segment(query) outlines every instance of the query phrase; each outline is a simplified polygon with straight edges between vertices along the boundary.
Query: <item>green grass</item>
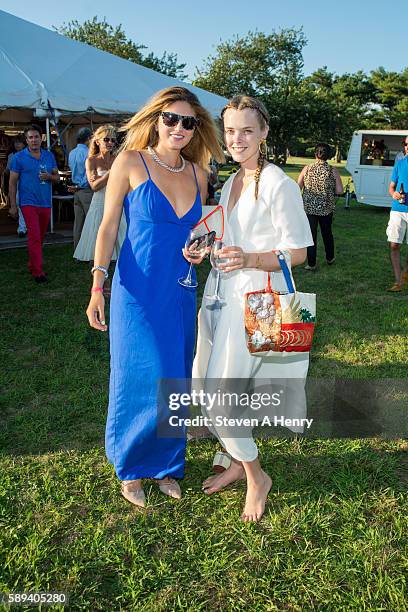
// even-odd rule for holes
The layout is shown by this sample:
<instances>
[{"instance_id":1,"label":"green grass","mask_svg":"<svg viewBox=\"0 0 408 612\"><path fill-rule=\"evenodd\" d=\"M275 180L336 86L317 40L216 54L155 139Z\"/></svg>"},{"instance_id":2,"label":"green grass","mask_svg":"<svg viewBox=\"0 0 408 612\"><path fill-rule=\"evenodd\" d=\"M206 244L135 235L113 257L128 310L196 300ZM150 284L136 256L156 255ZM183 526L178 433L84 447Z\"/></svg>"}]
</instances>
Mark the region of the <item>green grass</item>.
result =
<instances>
[{"instance_id":1,"label":"green grass","mask_svg":"<svg viewBox=\"0 0 408 612\"><path fill-rule=\"evenodd\" d=\"M145 512L134 508L120 497L117 480L103 453L109 361L107 336L88 329L84 312L89 294L90 278L88 266L73 264L70 245L44 249L51 282L46 286L35 286L26 272L25 250L3 252L0 261L2 283L0 344L3 358L0 374L0 591L68 590L71 610L317 610L407 610L408 443L401 439L316 440L303 438L260 440L260 456L274 483L263 521L257 526L239 522L245 489L241 483L211 499L200 492L200 483L209 472L215 445L212 440L196 440L188 444L186 477L182 484L184 498L179 502L165 498L147 484L149 507ZM318 325L311 363L311 378L407 379L407 293L395 295L384 292L392 279L385 233L388 211L356 205L347 211L339 199L335 222L336 265L327 267L319 244L319 270L315 273L295 270L299 289L318 293ZM202 293L206 269L200 269L200 289ZM287 171L296 173L302 162Z\"/></svg>"}]
</instances>

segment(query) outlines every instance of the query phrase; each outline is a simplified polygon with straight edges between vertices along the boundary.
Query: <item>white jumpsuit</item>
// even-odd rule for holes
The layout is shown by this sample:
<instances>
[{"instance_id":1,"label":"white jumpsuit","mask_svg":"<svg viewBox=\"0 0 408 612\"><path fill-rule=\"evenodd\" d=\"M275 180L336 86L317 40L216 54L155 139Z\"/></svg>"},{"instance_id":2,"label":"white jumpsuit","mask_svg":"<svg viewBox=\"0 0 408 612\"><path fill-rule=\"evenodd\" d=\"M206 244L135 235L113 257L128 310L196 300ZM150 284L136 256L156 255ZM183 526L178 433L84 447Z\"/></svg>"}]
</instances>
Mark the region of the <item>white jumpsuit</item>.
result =
<instances>
[{"instance_id":1,"label":"white jumpsuit","mask_svg":"<svg viewBox=\"0 0 408 612\"><path fill-rule=\"evenodd\" d=\"M284 407L269 408L271 419L275 414L287 418L306 418L306 402L304 388L309 362L309 353L275 353L271 356L254 356L249 353L246 344L244 324L244 293L265 288L267 281L267 272L251 269L243 269L221 276L219 292L226 303L220 308L204 296L214 294L217 274L213 269L207 279L199 319L197 351L193 367L194 388L213 394L217 390L246 392L249 388L256 389L258 384L265 391L265 382L280 378L279 385L285 387L287 400ZM225 228L224 243L239 246L246 252L265 252L274 249L286 250L303 248L313 244L312 238L298 185L279 168L270 164L261 173L257 202L254 195L255 183L251 183L243 193L228 217L227 208L234 175L227 180L222 190L220 202L224 210ZM213 425L210 429L220 440L225 449L238 461L253 461L258 453L250 428L228 436L228 430ZM271 274L273 289L280 291L288 291L281 272ZM211 417L213 421L216 414L226 414L225 407L215 404L210 414L204 407L203 414ZM294 431L303 431L302 427L289 427Z\"/></svg>"}]
</instances>

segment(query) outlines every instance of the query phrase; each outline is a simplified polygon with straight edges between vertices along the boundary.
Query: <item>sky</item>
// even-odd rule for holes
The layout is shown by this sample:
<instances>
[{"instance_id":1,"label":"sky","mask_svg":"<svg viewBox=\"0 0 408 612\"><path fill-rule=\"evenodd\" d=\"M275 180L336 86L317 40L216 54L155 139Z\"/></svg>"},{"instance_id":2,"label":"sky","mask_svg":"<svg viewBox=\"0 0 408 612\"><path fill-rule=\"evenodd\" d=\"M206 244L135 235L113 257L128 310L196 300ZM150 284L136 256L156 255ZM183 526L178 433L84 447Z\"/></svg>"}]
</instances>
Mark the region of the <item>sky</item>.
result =
<instances>
[{"instance_id":1,"label":"sky","mask_svg":"<svg viewBox=\"0 0 408 612\"><path fill-rule=\"evenodd\" d=\"M244 35L249 31L259 31L267 33L281 28L302 27L308 41L304 51L304 74L309 74L318 68L326 65L330 71L339 74L361 70L368 72L382 66L387 70L400 71L408 66L408 52L406 46L408 27L408 0L395 0L391 3L380 0L343 0L338 3L328 0L292 0L288 1L266 0L249 1L243 0L208 2L193 0L105 0L72 0L66 3L49 0L40 0L30 3L25 0L0 0L0 9L50 29L72 20L82 22L96 15L101 19L105 17L108 23L114 26L121 24L128 37L138 44L143 44L160 57L164 51L177 53L179 61L187 64L185 71L191 80L196 73L196 67L202 67L206 58L215 53L218 42L229 40L236 35Z\"/></svg>"}]
</instances>

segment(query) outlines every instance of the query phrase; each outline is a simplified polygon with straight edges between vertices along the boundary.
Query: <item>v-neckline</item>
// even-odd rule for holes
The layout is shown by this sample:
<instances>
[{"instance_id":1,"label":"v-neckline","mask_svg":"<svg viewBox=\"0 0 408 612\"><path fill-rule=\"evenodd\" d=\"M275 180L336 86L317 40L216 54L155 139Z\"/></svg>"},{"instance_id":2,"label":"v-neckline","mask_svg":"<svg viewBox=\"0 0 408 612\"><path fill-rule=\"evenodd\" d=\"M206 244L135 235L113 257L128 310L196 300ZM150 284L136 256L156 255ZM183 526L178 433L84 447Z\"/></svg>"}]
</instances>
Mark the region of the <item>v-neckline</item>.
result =
<instances>
[{"instance_id":1,"label":"v-neckline","mask_svg":"<svg viewBox=\"0 0 408 612\"><path fill-rule=\"evenodd\" d=\"M197 198L199 194L199 190L197 187L195 198L192 204L185 214L184 214L180 217L177 213L174 206L173 205L170 200L165 194L159 186L154 182L152 178L148 177L150 178L148 179L165 199L171 208L175 216L176 216L178 220L181 220L189 214L193 208L197 200Z\"/></svg>"},{"instance_id":2,"label":"v-neckline","mask_svg":"<svg viewBox=\"0 0 408 612\"><path fill-rule=\"evenodd\" d=\"M195 205L198 197L200 193L198 187L197 189L196 196L191 206L184 215L183 214L180 218L177 214L171 202L164 193L153 180L149 176L144 182L140 184L135 188L128 192L127 197L128 197L135 192L140 188L145 185L151 183L164 198L172 210L176 218L180 221L183 219L191 212Z\"/></svg>"},{"instance_id":3,"label":"v-neckline","mask_svg":"<svg viewBox=\"0 0 408 612\"><path fill-rule=\"evenodd\" d=\"M229 206L231 193L235 178L236 177L238 173L236 173L232 178L227 200L227 219L229 219L232 213L237 207L241 199L252 186L254 179L252 179L245 189L241 193L239 197L236 201L234 205L230 211Z\"/></svg>"},{"instance_id":4,"label":"v-neckline","mask_svg":"<svg viewBox=\"0 0 408 612\"><path fill-rule=\"evenodd\" d=\"M127 194L128 196L142 186L151 183L156 189L163 197L172 210L175 217L180 221L184 219L192 210L197 202L197 198L200 197L200 204L202 204L201 199L201 195L193 163L192 165L193 170L197 188L196 193L194 200L192 204L186 212L181 216L178 215L175 208L170 200L162 190L155 182L152 178L150 172L149 168L141 152L139 150L139 154L142 160L147 173L148 177L145 181L132 190Z\"/></svg>"}]
</instances>

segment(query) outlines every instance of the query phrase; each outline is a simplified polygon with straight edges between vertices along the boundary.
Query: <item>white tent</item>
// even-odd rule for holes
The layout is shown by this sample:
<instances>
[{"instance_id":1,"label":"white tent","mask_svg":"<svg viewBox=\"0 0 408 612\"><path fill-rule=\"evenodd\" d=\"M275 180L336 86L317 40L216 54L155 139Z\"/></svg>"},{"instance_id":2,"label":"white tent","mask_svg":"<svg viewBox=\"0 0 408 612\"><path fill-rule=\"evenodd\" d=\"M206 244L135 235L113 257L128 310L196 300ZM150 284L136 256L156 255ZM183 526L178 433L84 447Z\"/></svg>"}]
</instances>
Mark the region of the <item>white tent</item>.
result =
<instances>
[{"instance_id":1,"label":"white tent","mask_svg":"<svg viewBox=\"0 0 408 612\"><path fill-rule=\"evenodd\" d=\"M8 134L21 132L21 125L31 122L33 117L46 118L47 143L50 147L50 108L57 113L51 115L52 120L61 115L60 127L64 127L64 140L67 145L74 143L74 125L100 123L105 123L108 115L112 121L134 113L156 92L166 87L178 85L184 86L196 94L203 105L214 116L218 116L226 102L224 98L90 46L71 39L0 10L0 127L6 129Z\"/></svg>"},{"instance_id":2,"label":"white tent","mask_svg":"<svg viewBox=\"0 0 408 612\"><path fill-rule=\"evenodd\" d=\"M0 111L8 108L17 109L48 109L48 104L65 114L92 112L105 115L133 114L157 91L169 86L180 85L186 86L198 96L202 104L214 115L218 115L226 102L224 98L131 62L76 41L0 10Z\"/></svg>"}]
</instances>

